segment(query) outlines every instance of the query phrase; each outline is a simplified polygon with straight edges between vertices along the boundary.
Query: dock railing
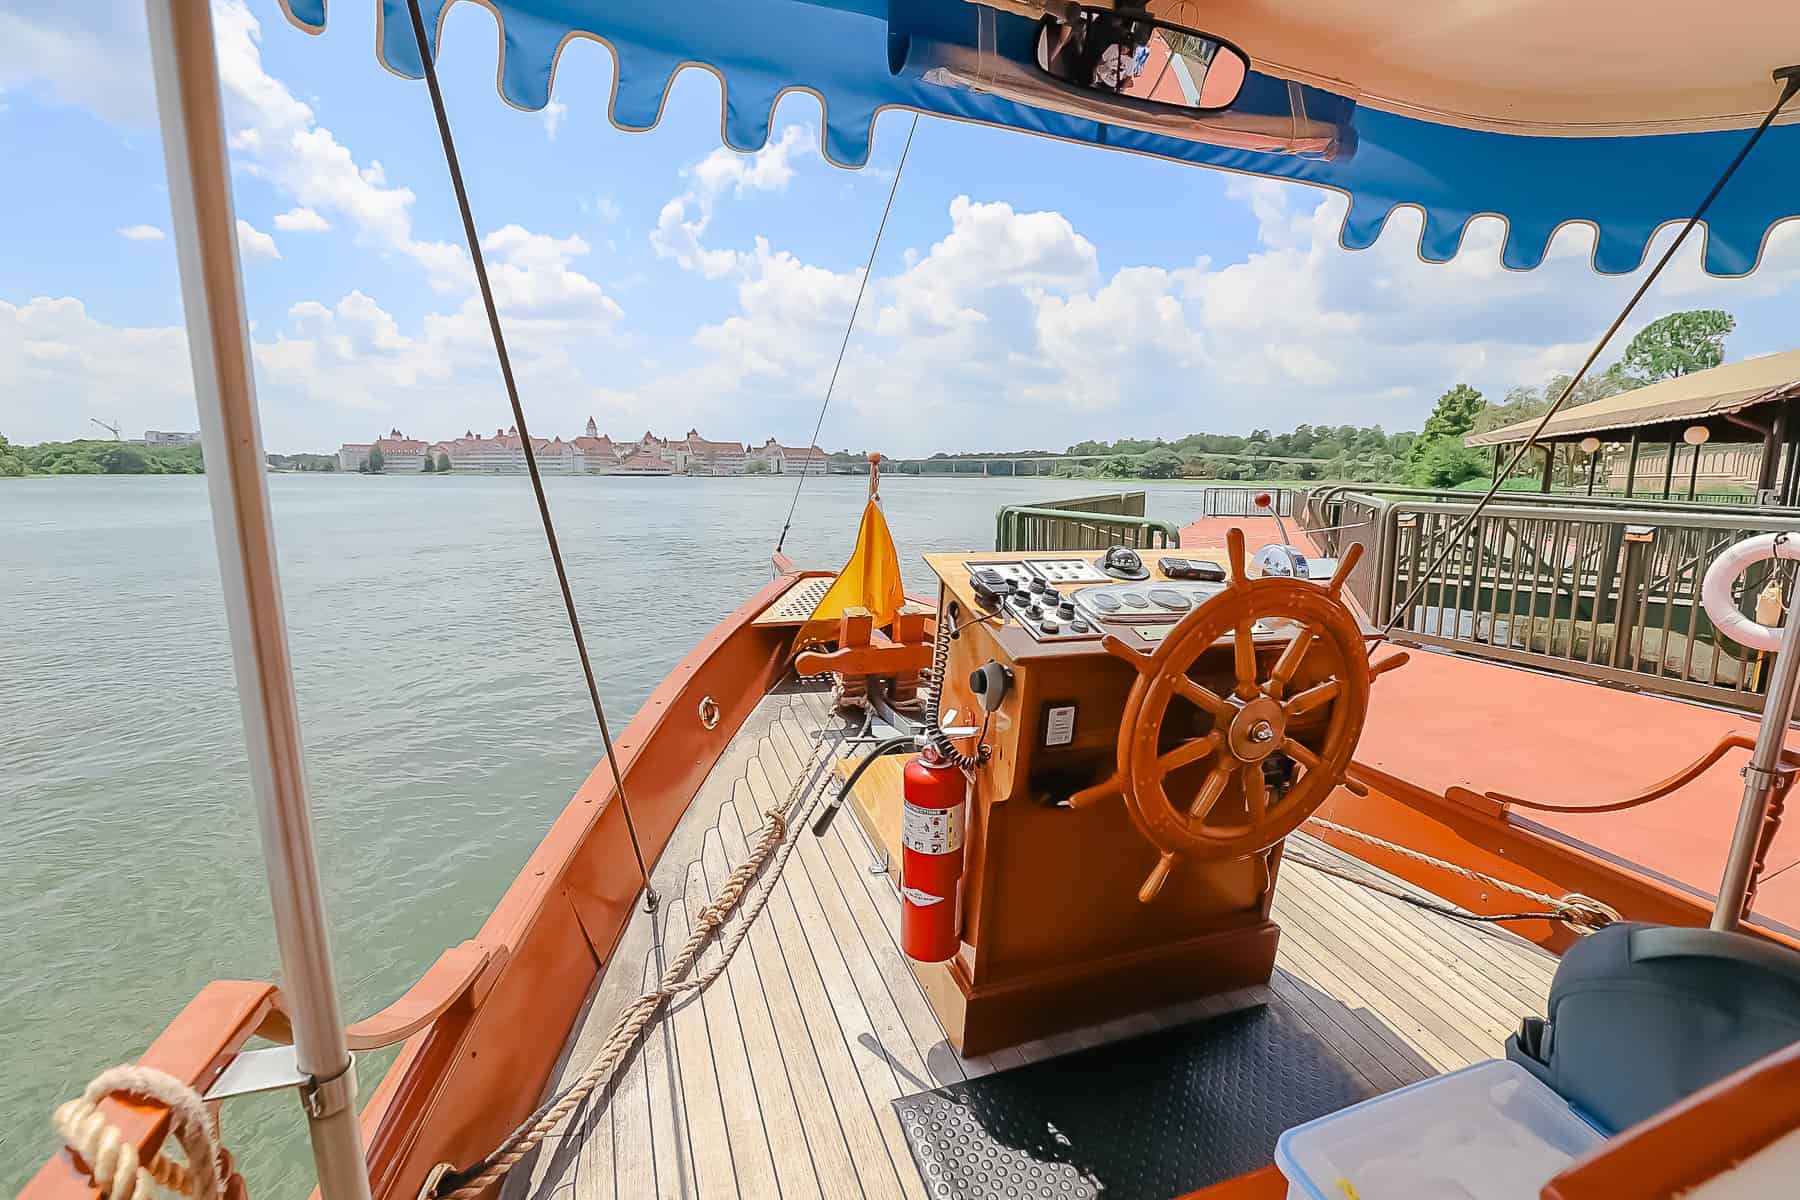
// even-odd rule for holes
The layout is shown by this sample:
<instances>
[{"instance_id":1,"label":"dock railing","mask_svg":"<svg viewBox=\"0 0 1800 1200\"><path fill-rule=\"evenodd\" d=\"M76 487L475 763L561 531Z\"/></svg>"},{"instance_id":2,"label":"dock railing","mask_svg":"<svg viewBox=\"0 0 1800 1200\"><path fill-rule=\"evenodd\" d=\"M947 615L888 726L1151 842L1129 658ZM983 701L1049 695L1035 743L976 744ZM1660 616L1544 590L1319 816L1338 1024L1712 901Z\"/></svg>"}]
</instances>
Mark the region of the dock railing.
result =
<instances>
[{"instance_id":1,"label":"dock railing","mask_svg":"<svg viewBox=\"0 0 1800 1200\"><path fill-rule=\"evenodd\" d=\"M1179 546L1179 528L1170 522L1145 518L1145 493L1140 491L1103 494L1046 502L1028 506L1009 505L999 509L996 518L995 550L1012 552L1104 549L1117 544L1145 550Z\"/></svg>"},{"instance_id":2,"label":"dock railing","mask_svg":"<svg viewBox=\"0 0 1800 1200\"><path fill-rule=\"evenodd\" d=\"M1751 709L1760 707L1767 658L1716 634L1699 599L1704 572L1723 549L1751 534L1800 530L1800 511L1532 494L1504 493L1465 529L1458 530L1477 502L1469 493L1331 486L1307 494L1298 517L1325 555L1338 556L1351 541L1363 543L1365 557L1347 585L1375 625L1383 625L1398 612L1394 639L1540 668L1643 690ZM1767 572L1741 580L1741 605L1751 613ZM1783 595L1792 599L1795 578L1784 568Z\"/></svg>"},{"instance_id":3,"label":"dock railing","mask_svg":"<svg viewBox=\"0 0 1800 1200\"><path fill-rule=\"evenodd\" d=\"M1295 515L1296 490L1290 487L1268 486L1249 486L1241 487L1207 486L1202 489L1202 515L1206 517L1252 517L1278 515L1285 518ZM1269 506L1258 503L1258 498L1267 495L1275 509L1272 514Z\"/></svg>"}]
</instances>

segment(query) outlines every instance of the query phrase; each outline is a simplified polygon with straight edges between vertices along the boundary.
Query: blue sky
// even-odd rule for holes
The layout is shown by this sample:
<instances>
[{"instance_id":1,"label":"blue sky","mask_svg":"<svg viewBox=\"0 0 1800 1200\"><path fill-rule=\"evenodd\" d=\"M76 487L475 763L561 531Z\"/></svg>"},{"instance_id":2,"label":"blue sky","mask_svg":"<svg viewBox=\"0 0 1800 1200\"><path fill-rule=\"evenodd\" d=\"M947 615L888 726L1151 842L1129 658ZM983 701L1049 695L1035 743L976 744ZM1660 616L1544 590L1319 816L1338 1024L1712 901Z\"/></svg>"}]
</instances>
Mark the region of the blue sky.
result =
<instances>
[{"instance_id":1,"label":"blue sky","mask_svg":"<svg viewBox=\"0 0 1800 1200\"><path fill-rule=\"evenodd\" d=\"M1493 395L1574 366L1633 285L1589 271L1587 231L1565 228L1540 271L1518 275L1499 267L1497 223L1475 223L1456 262L1436 267L1416 261L1417 218L1402 212L1370 252L1336 247L1342 200L1319 192L926 118L920 126L821 442L896 452L1062 445L1085 438L1282 428L1301 421L1417 427L1439 391L1464 380ZM778 108L769 150L743 157L719 147L719 85L704 71L682 74L656 131L625 135L607 122L611 56L582 41L565 51L549 112L511 110L494 92L495 30L487 10L468 3L451 11L440 69L534 432L574 434L590 414L613 434L700 432L719 439L802 441L811 428L910 117L884 115L869 170L841 171L819 157L817 102L793 95ZM290 26L273 0L215 0L266 444L275 451L324 450L395 427L429 438L509 424L423 85L394 78L374 61L374 4L334 3L328 33L314 38ZM25 441L84 435L98 415L132 432L195 425L142 9L136 0L57 6L0 0L0 137L15 186L0 190L0 433ZM1732 358L1791 348L1800 234L1778 229L1760 273L1748 281L1711 281L1686 253L1624 334L1663 312L1706 304L1738 315Z\"/></svg>"}]
</instances>

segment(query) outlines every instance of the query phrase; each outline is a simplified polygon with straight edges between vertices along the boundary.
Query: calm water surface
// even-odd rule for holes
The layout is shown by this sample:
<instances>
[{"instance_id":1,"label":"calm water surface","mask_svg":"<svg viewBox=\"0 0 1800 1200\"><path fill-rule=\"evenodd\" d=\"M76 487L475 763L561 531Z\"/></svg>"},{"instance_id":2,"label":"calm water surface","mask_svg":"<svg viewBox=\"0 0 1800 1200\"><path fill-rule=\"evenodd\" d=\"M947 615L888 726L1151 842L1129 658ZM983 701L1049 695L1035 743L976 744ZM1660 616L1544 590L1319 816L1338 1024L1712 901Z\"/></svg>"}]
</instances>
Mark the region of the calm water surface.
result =
<instances>
[{"instance_id":1,"label":"calm water surface","mask_svg":"<svg viewBox=\"0 0 1800 1200\"><path fill-rule=\"evenodd\" d=\"M0 482L0 973L0 1186L15 1192L54 1145L46 1114L103 1067L131 1058L209 979L278 977L203 479L81 477ZM599 755L598 739L525 478L270 476L316 828L346 1013L364 1016L401 994L445 948L471 936ZM769 577L768 556L792 495L792 479L548 479L550 502L615 730L692 644ZM885 506L912 586L925 589L924 551L990 547L997 506L1105 490L1091 481L884 479ZM258 1196L304 1196L312 1174L292 1097L235 1100L225 1111L225 1133ZM786 548L803 565L839 566L851 547L867 481L844 477L808 480ZM1149 487L1151 515L1182 522L1198 516L1196 488ZM375 1055L360 1062L366 1097L389 1060Z\"/></svg>"}]
</instances>

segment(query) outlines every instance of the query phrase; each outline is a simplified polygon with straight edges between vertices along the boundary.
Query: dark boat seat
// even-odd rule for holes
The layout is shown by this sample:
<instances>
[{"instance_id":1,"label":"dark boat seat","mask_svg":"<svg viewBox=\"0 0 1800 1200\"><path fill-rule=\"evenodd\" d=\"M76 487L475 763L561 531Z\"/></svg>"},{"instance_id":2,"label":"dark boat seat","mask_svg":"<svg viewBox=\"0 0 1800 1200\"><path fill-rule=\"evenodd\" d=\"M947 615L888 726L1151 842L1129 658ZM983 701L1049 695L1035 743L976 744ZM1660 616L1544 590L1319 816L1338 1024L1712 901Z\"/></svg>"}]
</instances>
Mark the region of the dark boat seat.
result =
<instances>
[{"instance_id":1,"label":"dark boat seat","mask_svg":"<svg viewBox=\"0 0 1800 1200\"><path fill-rule=\"evenodd\" d=\"M1506 1045L1507 1057L1531 1071L1593 1121L1614 1133L1667 1107L1741 1067L1800 1040L1800 953L1755 937L1702 929L1620 922L1582 940L1566 951L1551 984L1547 1019L1528 1018Z\"/></svg>"}]
</instances>

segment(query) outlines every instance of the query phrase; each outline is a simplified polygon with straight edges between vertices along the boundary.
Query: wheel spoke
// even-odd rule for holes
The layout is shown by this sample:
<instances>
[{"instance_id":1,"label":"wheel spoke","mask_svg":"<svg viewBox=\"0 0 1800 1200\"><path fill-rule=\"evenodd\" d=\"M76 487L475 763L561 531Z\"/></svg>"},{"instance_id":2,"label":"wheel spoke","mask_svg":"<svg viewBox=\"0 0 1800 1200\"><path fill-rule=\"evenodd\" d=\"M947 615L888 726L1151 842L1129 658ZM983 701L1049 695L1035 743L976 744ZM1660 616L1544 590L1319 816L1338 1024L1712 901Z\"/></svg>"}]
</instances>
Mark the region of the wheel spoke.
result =
<instances>
[{"instance_id":1,"label":"wheel spoke","mask_svg":"<svg viewBox=\"0 0 1800 1200\"><path fill-rule=\"evenodd\" d=\"M1174 684L1174 692L1203 710L1215 716L1225 716L1228 706L1225 700L1208 688L1183 675L1177 678Z\"/></svg>"},{"instance_id":2,"label":"wheel spoke","mask_svg":"<svg viewBox=\"0 0 1800 1200\"><path fill-rule=\"evenodd\" d=\"M1249 820L1253 826L1265 820L1268 815L1269 805L1269 796L1266 780L1260 763L1247 764L1242 774L1246 796Z\"/></svg>"},{"instance_id":3,"label":"wheel spoke","mask_svg":"<svg viewBox=\"0 0 1800 1200\"><path fill-rule=\"evenodd\" d=\"M1295 695L1285 705L1287 715L1290 720L1303 716L1307 713L1336 698L1340 690L1339 680L1329 679Z\"/></svg>"},{"instance_id":4,"label":"wheel spoke","mask_svg":"<svg viewBox=\"0 0 1800 1200\"><path fill-rule=\"evenodd\" d=\"M1269 682L1265 690L1273 698L1279 699L1296 671L1315 638L1317 634L1311 625L1303 625L1283 652L1272 670Z\"/></svg>"},{"instance_id":5,"label":"wheel spoke","mask_svg":"<svg viewBox=\"0 0 1800 1200\"><path fill-rule=\"evenodd\" d=\"M1203 821L1222 796L1234 772L1232 767L1224 763L1218 763L1207 777L1190 807L1188 814L1190 824Z\"/></svg>"},{"instance_id":6,"label":"wheel spoke","mask_svg":"<svg viewBox=\"0 0 1800 1200\"><path fill-rule=\"evenodd\" d=\"M1159 778L1200 760L1216 751L1220 743L1219 734L1214 733L1190 739L1174 749L1158 757L1156 767Z\"/></svg>"},{"instance_id":7,"label":"wheel spoke","mask_svg":"<svg viewBox=\"0 0 1800 1200\"><path fill-rule=\"evenodd\" d=\"M1323 764L1316 754L1312 750L1293 738L1284 738L1280 748L1287 753L1309 771L1321 770Z\"/></svg>"},{"instance_id":8,"label":"wheel spoke","mask_svg":"<svg viewBox=\"0 0 1800 1200\"><path fill-rule=\"evenodd\" d=\"M1140 903L1148 904L1153 901L1163 888L1176 861L1177 855L1173 852L1164 852L1139 889L1138 896Z\"/></svg>"},{"instance_id":9,"label":"wheel spoke","mask_svg":"<svg viewBox=\"0 0 1800 1200\"><path fill-rule=\"evenodd\" d=\"M1253 639L1253 624L1249 619L1237 623L1234 639L1235 664L1237 681L1236 692L1242 698L1247 700L1256 697L1260 691L1256 678L1255 646Z\"/></svg>"}]
</instances>

